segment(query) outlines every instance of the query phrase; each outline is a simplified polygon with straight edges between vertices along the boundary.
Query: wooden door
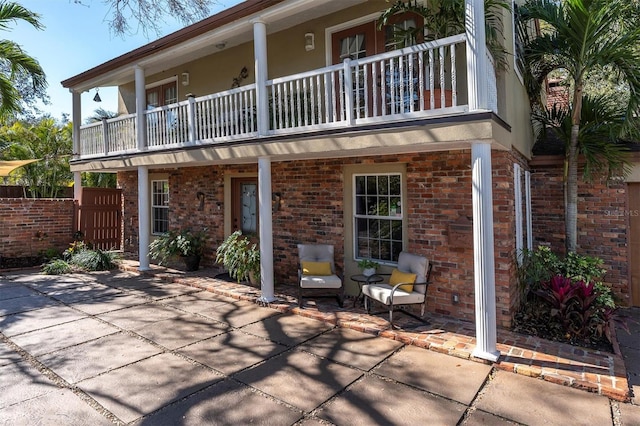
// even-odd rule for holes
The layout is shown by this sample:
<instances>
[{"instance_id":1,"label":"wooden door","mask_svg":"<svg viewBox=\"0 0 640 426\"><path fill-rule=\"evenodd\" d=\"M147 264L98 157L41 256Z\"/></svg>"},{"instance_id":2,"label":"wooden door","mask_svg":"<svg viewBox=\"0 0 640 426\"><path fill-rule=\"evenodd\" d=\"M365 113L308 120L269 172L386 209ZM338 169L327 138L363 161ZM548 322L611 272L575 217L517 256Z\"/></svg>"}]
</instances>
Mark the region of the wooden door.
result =
<instances>
[{"instance_id":1,"label":"wooden door","mask_svg":"<svg viewBox=\"0 0 640 426\"><path fill-rule=\"evenodd\" d=\"M633 306L640 306L640 183L628 183L629 210L629 219L630 229L629 233L630 255L629 265L631 270L631 302Z\"/></svg>"}]
</instances>

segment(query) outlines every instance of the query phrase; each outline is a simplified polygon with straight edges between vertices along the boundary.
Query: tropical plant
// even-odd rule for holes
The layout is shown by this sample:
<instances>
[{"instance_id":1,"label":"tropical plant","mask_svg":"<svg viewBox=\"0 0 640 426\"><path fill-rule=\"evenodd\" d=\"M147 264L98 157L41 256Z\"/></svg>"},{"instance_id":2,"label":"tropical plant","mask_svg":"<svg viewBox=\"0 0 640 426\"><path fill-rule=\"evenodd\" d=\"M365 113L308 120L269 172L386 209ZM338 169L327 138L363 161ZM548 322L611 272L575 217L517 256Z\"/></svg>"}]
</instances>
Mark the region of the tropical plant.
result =
<instances>
[{"instance_id":1,"label":"tropical plant","mask_svg":"<svg viewBox=\"0 0 640 426\"><path fill-rule=\"evenodd\" d=\"M260 275L260 252L257 243L252 243L248 237L242 234L242 231L238 230L231 234L218 248L216 252L216 262L222 264L232 278L236 279L239 283L243 281L250 280L252 277L257 280Z\"/></svg>"},{"instance_id":2,"label":"tropical plant","mask_svg":"<svg viewBox=\"0 0 640 426\"><path fill-rule=\"evenodd\" d=\"M42 197L53 198L57 197L62 188L70 185L73 180L69 165L69 158L72 153L72 123L61 125L48 116L33 124L17 122L9 126L0 126L0 140L8 141L9 145L2 153L1 158L5 160L15 160L38 159L40 160L25 166L12 173L9 182L28 187L33 198Z\"/></svg>"},{"instance_id":3,"label":"tropical plant","mask_svg":"<svg viewBox=\"0 0 640 426\"><path fill-rule=\"evenodd\" d=\"M523 52L526 72L527 88L535 108L541 108L540 96L542 84L550 73L556 70L565 70L572 88L571 103L571 125L569 141L566 151L565 192L565 227L567 252L575 252L577 244L577 208L578 156L580 152L580 138L583 121L583 101L587 95L585 83L591 73L598 72L608 66L629 88L630 97L625 109L625 122L616 137L626 135L633 140L637 139L638 119L638 106L640 102L640 61L640 14L638 2L629 2L625 0L530 0L519 9L519 28L532 28L534 22L540 22L542 31L524 40ZM532 35L526 31L519 31L520 34Z\"/></svg>"},{"instance_id":4,"label":"tropical plant","mask_svg":"<svg viewBox=\"0 0 640 426\"><path fill-rule=\"evenodd\" d=\"M55 259L42 266L42 273L49 275L60 275L70 273L72 272L72 268L66 260L60 259Z\"/></svg>"},{"instance_id":5,"label":"tropical plant","mask_svg":"<svg viewBox=\"0 0 640 426\"><path fill-rule=\"evenodd\" d=\"M194 270L197 270L197 264L204 253L207 237L207 227L200 231L193 231L190 229L184 229L177 231L170 231L157 237L149 246L149 254L151 258L158 261L160 265L166 264L171 259L176 257L189 258L196 258L197 260ZM192 264L189 262L188 267Z\"/></svg>"},{"instance_id":6,"label":"tropical plant","mask_svg":"<svg viewBox=\"0 0 640 426\"><path fill-rule=\"evenodd\" d=\"M378 27L392 25L394 41L402 46L412 45L419 41L424 41L434 40L460 34L465 32L465 0L430 0L427 6L415 2L397 0L392 6L384 11L378 21ZM504 10L511 11L509 2L497 0L485 0L485 31L487 47L498 64L504 65L506 52L504 46L503 28L501 16ZM405 28L390 24L390 20L394 15L409 13L423 17L423 26Z\"/></svg>"},{"instance_id":7,"label":"tropical plant","mask_svg":"<svg viewBox=\"0 0 640 426\"><path fill-rule=\"evenodd\" d=\"M118 254L113 252L104 251L96 249L97 250L82 250L74 254L68 262L83 270L90 271L101 271L114 269L117 266Z\"/></svg>"},{"instance_id":8,"label":"tropical plant","mask_svg":"<svg viewBox=\"0 0 640 426\"><path fill-rule=\"evenodd\" d=\"M24 52L18 44L9 40L0 40L0 61L8 65L9 72L0 72L0 121L6 122L7 118L21 111L20 93L15 84L16 76L26 77L36 90L45 89L47 85L44 71L36 60ZM42 29L39 15L30 11L19 4L14 2L0 1L0 29L7 31L11 23L23 21L28 23L37 29Z\"/></svg>"}]
</instances>

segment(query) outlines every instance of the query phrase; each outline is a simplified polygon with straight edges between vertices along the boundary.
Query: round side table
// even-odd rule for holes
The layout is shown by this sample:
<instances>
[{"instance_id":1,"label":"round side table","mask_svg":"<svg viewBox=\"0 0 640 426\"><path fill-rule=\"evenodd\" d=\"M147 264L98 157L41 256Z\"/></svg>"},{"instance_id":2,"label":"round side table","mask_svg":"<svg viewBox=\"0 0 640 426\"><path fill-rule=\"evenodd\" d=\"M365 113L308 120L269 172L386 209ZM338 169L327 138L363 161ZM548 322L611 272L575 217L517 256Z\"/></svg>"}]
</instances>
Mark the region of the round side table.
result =
<instances>
[{"instance_id":1,"label":"round side table","mask_svg":"<svg viewBox=\"0 0 640 426\"><path fill-rule=\"evenodd\" d=\"M362 289L363 285L382 282L383 281L383 277L379 275L375 274L367 276L361 274L357 274L350 277L350 279L358 284L359 288L359 292L354 301L353 307L355 307L357 303L363 296Z\"/></svg>"}]
</instances>

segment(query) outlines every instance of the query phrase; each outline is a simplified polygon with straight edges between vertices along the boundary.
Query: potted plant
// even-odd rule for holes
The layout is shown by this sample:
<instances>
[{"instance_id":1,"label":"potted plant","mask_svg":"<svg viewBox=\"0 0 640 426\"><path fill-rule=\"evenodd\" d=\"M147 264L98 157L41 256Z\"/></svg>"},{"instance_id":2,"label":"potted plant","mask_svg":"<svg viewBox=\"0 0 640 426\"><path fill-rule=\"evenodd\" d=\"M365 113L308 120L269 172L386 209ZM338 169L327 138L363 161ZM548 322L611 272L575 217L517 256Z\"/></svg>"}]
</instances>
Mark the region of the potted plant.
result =
<instances>
[{"instance_id":1,"label":"potted plant","mask_svg":"<svg viewBox=\"0 0 640 426\"><path fill-rule=\"evenodd\" d=\"M258 284L260 280L260 252L257 243L254 243L239 230L233 233L220 245L216 251L216 262L222 264L232 278L236 279L238 283L249 280L254 285Z\"/></svg>"},{"instance_id":2,"label":"potted plant","mask_svg":"<svg viewBox=\"0 0 640 426\"><path fill-rule=\"evenodd\" d=\"M186 271L195 271L199 269L199 263L204 251L207 235L207 228L200 231L192 231L189 229L185 229L178 231L170 231L157 237L149 246L149 253L151 258L158 261L159 265L165 264L172 258L179 257L183 259Z\"/></svg>"},{"instance_id":3,"label":"potted plant","mask_svg":"<svg viewBox=\"0 0 640 426\"><path fill-rule=\"evenodd\" d=\"M358 267L362 270L362 274L365 276L371 276L375 274L376 270L379 265L378 263L370 259L363 259L358 261Z\"/></svg>"}]
</instances>

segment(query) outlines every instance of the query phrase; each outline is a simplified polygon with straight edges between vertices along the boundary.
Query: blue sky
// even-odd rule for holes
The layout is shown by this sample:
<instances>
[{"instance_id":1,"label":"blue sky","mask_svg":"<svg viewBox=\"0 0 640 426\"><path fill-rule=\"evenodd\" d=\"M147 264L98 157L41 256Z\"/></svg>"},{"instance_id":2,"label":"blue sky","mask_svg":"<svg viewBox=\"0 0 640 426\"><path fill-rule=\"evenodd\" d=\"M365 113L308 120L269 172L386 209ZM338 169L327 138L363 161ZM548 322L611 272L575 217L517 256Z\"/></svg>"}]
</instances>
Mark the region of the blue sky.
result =
<instances>
[{"instance_id":1,"label":"blue sky","mask_svg":"<svg viewBox=\"0 0 640 426\"><path fill-rule=\"evenodd\" d=\"M42 106L42 110L59 120L63 113L72 114L72 97L70 92L61 86L60 82L120 55L152 41L158 37L180 29L183 25L174 21L166 21L166 31L157 36L152 30L147 39L141 30L138 34L121 37L111 35L108 27L109 10L103 0L82 0L82 4L78 4L73 0L15 0L26 8L41 15L41 23L45 26L44 30L36 30L25 22L19 22L8 31L1 31L0 37L16 42L30 55L38 60L46 73L49 86L48 91L52 105ZM82 115L83 119L91 115L99 107L112 111L117 111L117 95L115 89L100 89L101 104L93 102L95 91L82 94ZM217 0L212 9L213 14L238 3L240 0Z\"/></svg>"}]
</instances>

